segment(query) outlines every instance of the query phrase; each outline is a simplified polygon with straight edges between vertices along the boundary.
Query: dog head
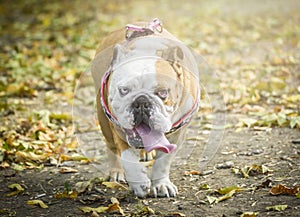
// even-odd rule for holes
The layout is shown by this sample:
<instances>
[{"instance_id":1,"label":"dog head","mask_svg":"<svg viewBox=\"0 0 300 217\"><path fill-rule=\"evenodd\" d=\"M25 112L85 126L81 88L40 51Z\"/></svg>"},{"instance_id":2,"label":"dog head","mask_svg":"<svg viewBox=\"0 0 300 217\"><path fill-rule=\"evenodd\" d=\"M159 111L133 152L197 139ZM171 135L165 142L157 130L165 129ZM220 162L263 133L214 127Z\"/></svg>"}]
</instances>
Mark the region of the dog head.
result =
<instances>
[{"instance_id":1,"label":"dog head","mask_svg":"<svg viewBox=\"0 0 300 217\"><path fill-rule=\"evenodd\" d=\"M174 123L180 119L183 114L191 108L195 100L197 88L197 77L193 77L185 68L180 65L184 58L184 54L181 48L176 46L167 47L164 42L158 46L156 41L146 41L148 43L136 42L126 46L118 45L114 49L112 73L109 79L108 98L108 102L111 111L117 119L119 124L124 130L129 144L136 147L145 147L145 143L154 144L156 141L149 140L162 140L163 134L170 131Z\"/></svg>"}]
</instances>

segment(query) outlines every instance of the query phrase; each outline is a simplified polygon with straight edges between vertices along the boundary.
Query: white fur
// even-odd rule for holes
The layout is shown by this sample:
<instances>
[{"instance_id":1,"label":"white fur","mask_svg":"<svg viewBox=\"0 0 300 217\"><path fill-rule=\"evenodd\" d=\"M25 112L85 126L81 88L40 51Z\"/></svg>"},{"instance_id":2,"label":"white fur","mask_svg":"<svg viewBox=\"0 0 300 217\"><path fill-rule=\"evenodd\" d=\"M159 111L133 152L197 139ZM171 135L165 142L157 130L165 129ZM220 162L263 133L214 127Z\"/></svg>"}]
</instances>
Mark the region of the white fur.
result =
<instances>
[{"instance_id":1,"label":"white fur","mask_svg":"<svg viewBox=\"0 0 300 217\"><path fill-rule=\"evenodd\" d=\"M132 192L139 197L145 197L151 190L151 194L155 197L174 197L178 194L178 190L176 186L171 182L169 178L170 166L174 154L166 154L157 150L157 156L154 164L152 170L151 179L151 183L147 175L147 170L139 161L139 150L129 148L121 153L121 161L126 175L126 179Z\"/></svg>"},{"instance_id":2,"label":"white fur","mask_svg":"<svg viewBox=\"0 0 300 217\"><path fill-rule=\"evenodd\" d=\"M156 58L147 58L143 59L136 59L122 64L118 67L116 67L112 73L109 88L109 99L113 114L117 117L118 121L122 127L128 129L132 129L134 124L134 117L130 110L131 105L137 96L146 94L150 97L151 101L155 106L153 113L150 119L150 124L152 128L159 131L166 132L170 130L172 126L171 117L173 110L165 106L161 100L154 94L155 88L157 87L156 72ZM127 95L123 96L120 95L119 90L120 87L128 87L131 91Z\"/></svg>"},{"instance_id":3,"label":"white fur","mask_svg":"<svg viewBox=\"0 0 300 217\"><path fill-rule=\"evenodd\" d=\"M121 161L126 175L126 179L129 185L131 190L139 197L145 197L148 193L150 189L150 183L151 183L147 175L147 169L140 163L139 162L139 155L137 154L135 149L131 148L129 148L121 153Z\"/></svg>"},{"instance_id":4,"label":"white fur","mask_svg":"<svg viewBox=\"0 0 300 217\"><path fill-rule=\"evenodd\" d=\"M178 190L176 186L170 181L169 176L171 163L174 156L174 154L167 154L160 151L157 151L157 156L154 164L152 168L151 179L151 194L155 197L159 196L160 197L174 197L178 194Z\"/></svg>"}]
</instances>

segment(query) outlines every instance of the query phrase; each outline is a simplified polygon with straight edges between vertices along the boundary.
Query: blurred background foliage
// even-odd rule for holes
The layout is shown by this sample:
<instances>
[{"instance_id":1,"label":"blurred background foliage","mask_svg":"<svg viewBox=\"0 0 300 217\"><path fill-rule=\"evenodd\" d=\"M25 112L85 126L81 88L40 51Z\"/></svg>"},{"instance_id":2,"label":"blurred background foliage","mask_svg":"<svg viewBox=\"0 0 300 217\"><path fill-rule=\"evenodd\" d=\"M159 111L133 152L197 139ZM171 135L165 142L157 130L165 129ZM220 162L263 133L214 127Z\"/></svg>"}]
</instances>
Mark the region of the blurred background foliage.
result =
<instances>
[{"instance_id":1,"label":"blurred background foliage","mask_svg":"<svg viewBox=\"0 0 300 217\"><path fill-rule=\"evenodd\" d=\"M166 0L142 1L102 0L97 1L87 0L56 0L52 1L38 0L0 0L0 120L0 157L1 167L13 166L18 169L40 166L42 162L69 160L88 160L77 155L66 155L66 152L76 152L76 141L72 138L71 105L75 85L82 72L86 70L102 38L108 33L136 21L149 21L156 17L160 18L167 29L186 44L201 54L219 77L219 81L223 91L228 113L245 115L232 124L237 130L246 127L281 127L300 128L300 66L300 24L300 1L258 1L219 0L215 1L194 0L178 1Z\"/></svg>"}]
</instances>

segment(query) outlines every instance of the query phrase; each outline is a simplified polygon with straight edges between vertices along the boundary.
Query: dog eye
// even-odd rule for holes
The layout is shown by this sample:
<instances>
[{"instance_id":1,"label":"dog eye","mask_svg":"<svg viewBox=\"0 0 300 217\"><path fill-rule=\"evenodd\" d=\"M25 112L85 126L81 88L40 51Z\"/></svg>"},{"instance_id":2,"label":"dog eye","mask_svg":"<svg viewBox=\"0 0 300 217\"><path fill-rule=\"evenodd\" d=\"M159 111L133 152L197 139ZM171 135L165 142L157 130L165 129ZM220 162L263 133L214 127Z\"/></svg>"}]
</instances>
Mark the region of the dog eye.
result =
<instances>
[{"instance_id":1,"label":"dog eye","mask_svg":"<svg viewBox=\"0 0 300 217\"><path fill-rule=\"evenodd\" d=\"M160 89L162 90L158 90L156 94L157 94L157 96L163 100L165 100L168 96L168 90L166 89Z\"/></svg>"},{"instance_id":2,"label":"dog eye","mask_svg":"<svg viewBox=\"0 0 300 217\"><path fill-rule=\"evenodd\" d=\"M131 90L127 87L119 87L119 92L121 96L123 96L127 95L130 91Z\"/></svg>"}]
</instances>

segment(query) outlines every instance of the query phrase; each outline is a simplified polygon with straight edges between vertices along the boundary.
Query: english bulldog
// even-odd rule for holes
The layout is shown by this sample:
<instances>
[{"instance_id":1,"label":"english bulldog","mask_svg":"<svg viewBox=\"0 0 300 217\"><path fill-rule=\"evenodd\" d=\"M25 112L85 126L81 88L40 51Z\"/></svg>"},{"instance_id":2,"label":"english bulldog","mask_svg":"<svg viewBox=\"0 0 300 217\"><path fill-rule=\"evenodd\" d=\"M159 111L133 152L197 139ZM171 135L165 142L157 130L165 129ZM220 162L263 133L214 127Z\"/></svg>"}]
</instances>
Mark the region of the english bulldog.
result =
<instances>
[{"instance_id":1,"label":"english bulldog","mask_svg":"<svg viewBox=\"0 0 300 217\"><path fill-rule=\"evenodd\" d=\"M91 69L97 94L97 115L101 129L107 144L110 181L126 182L137 197L144 197L150 194L155 197L175 197L178 193L178 189L170 180L169 176L171 163L178 148L184 141L185 132L191 118L198 108L199 96L198 67L192 52L177 39L161 26L161 22L155 18L152 22L148 23L141 22L127 25L126 27L113 32L104 39L97 50ZM146 159L150 160L155 150L155 160L150 173L140 161L140 149L146 150Z\"/></svg>"}]
</instances>

